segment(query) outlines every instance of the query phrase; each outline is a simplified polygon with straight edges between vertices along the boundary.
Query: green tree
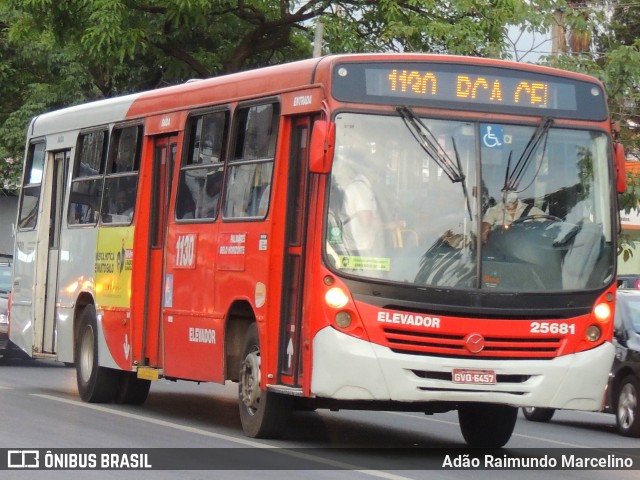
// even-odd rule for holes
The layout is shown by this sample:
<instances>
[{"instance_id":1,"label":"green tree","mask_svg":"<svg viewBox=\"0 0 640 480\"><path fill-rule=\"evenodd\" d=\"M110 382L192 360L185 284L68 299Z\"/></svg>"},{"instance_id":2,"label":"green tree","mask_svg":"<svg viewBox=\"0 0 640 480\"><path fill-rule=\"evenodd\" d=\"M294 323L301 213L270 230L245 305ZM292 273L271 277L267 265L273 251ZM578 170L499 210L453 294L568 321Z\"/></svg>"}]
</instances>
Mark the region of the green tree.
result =
<instances>
[{"instance_id":1,"label":"green tree","mask_svg":"<svg viewBox=\"0 0 640 480\"><path fill-rule=\"evenodd\" d=\"M609 109L613 119L620 129L619 137L629 156L640 159L640 3L634 2L612 0L569 0L556 6L563 9L566 22L568 53L550 57L547 61L550 65L585 73L598 77L604 84L607 92ZM632 209L639 210L640 194L640 176L627 172L627 191L619 197L619 206L628 213ZM620 235L620 253L625 261L631 257L632 253L630 238L626 235Z\"/></svg>"},{"instance_id":2,"label":"green tree","mask_svg":"<svg viewBox=\"0 0 640 480\"><path fill-rule=\"evenodd\" d=\"M550 65L595 76L603 82L607 91L610 112L613 119L621 125L620 138L627 150L640 158L640 137L637 132L637 127L640 123L640 36L640 3L615 0L568 0L558 3L557 7L562 9L565 24L567 51L556 56L551 56L545 60Z\"/></svg>"},{"instance_id":3,"label":"green tree","mask_svg":"<svg viewBox=\"0 0 640 480\"><path fill-rule=\"evenodd\" d=\"M25 128L32 115L75 103L178 83L194 77L208 77L311 56L314 24L321 20L326 27L323 53L379 51L423 51L500 57L504 54L504 35L506 26L528 19L537 26L543 15L526 0L157 0L0 0L0 81L0 94L12 100L0 111L0 158L21 158ZM0 167L0 178L16 178L6 167ZM536 0L535 5L547 4L547 0Z\"/></svg>"}]
</instances>

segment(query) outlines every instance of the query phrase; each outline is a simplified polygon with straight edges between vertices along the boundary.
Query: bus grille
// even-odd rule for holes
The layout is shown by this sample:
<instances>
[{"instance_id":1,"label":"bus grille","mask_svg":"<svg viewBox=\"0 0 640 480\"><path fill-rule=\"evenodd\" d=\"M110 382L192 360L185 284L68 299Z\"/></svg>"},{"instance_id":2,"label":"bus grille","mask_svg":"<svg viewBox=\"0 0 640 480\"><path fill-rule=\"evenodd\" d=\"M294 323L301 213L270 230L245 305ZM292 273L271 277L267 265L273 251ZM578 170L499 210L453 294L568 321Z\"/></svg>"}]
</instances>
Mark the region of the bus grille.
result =
<instances>
[{"instance_id":1,"label":"bus grille","mask_svg":"<svg viewBox=\"0 0 640 480\"><path fill-rule=\"evenodd\" d=\"M485 336L485 348L480 352L474 355L466 349L463 335L454 335L436 334L425 332L414 332L389 328L385 328L384 331L388 346L393 352L405 354L437 356L444 357L498 359L550 359L556 357L562 344L562 337L528 338Z\"/></svg>"}]
</instances>

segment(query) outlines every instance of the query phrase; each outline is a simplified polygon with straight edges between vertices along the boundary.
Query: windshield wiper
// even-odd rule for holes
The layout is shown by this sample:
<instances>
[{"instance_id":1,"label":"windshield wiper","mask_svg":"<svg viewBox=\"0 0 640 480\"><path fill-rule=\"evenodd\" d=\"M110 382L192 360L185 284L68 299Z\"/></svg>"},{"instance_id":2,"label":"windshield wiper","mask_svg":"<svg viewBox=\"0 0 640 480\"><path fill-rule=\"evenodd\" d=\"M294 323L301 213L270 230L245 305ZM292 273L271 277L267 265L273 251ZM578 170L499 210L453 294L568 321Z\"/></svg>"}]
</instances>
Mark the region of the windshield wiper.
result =
<instances>
[{"instance_id":1,"label":"windshield wiper","mask_svg":"<svg viewBox=\"0 0 640 480\"><path fill-rule=\"evenodd\" d=\"M431 131L411 109L405 106L400 106L396 108L400 114L408 128L424 151L433 159L449 178L453 182L462 182L465 178L459 166L459 161L455 163L449 156L444 149L439 143Z\"/></svg>"},{"instance_id":2,"label":"windshield wiper","mask_svg":"<svg viewBox=\"0 0 640 480\"><path fill-rule=\"evenodd\" d=\"M470 219L473 219L465 178L462 168L456 144L455 139L451 137L455 155L455 161L450 157L434 136L432 132L412 110L406 106L400 106L396 108L408 129L421 147L443 171L453 183L461 183Z\"/></svg>"},{"instance_id":3,"label":"windshield wiper","mask_svg":"<svg viewBox=\"0 0 640 480\"><path fill-rule=\"evenodd\" d=\"M549 117L545 117L541 123L537 127L530 139L513 169L511 171L511 154L510 152L505 179L505 184L502 191L518 191L520 183L532 159L534 154L538 149L541 143L544 143L546 149L546 141L548 132L553 123L553 119Z\"/></svg>"}]
</instances>

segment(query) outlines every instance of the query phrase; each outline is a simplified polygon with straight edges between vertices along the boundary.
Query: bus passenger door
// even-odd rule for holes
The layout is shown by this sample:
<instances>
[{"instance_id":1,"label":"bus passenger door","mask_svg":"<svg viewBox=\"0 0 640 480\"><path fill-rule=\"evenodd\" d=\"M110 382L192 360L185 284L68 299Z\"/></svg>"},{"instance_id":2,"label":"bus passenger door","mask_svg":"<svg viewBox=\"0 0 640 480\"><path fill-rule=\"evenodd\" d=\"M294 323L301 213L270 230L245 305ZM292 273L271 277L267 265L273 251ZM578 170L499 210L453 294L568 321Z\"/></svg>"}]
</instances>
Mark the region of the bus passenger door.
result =
<instances>
[{"instance_id":1,"label":"bus passenger door","mask_svg":"<svg viewBox=\"0 0 640 480\"><path fill-rule=\"evenodd\" d=\"M279 351L279 363L280 381L284 384L297 387L301 386L303 372L301 358L302 305L304 290L305 249L307 229L308 203L308 151L312 121L311 117L296 119L293 124L290 151L286 222L287 228L285 240L284 272L283 279Z\"/></svg>"},{"instance_id":2,"label":"bus passenger door","mask_svg":"<svg viewBox=\"0 0 640 480\"><path fill-rule=\"evenodd\" d=\"M166 238L169 203L172 181L172 175L177 151L178 136L172 135L154 137L152 179L150 206L149 245L147 273L147 290L144 300L144 323L143 350L145 363L152 366L159 366L161 361L160 352L160 329L162 313L164 265L164 253Z\"/></svg>"},{"instance_id":3,"label":"bus passenger door","mask_svg":"<svg viewBox=\"0 0 640 480\"><path fill-rule=\"evenodd\" d=\"M44 315L42 319L42 328L34 327L35 339L34 345L36 351L40 353L56 353L56 310L58 286L58 271L60 259L59 241L63 216L63 204L66 188L66 182L69 164L70 154L69 150L53 152L52 162L49 162L44 181L50 183L45 189L45 194L44 198L48 199L49 216L48 235L48 255L46 255L46 270L42 272L42 276L38 272L37 290L41 288L44 295L39 298L44 298ZM36 309L35 313L36 317L41 309ZM44 261L39 265L44 265Z\"/></svg>"}]
</instances>

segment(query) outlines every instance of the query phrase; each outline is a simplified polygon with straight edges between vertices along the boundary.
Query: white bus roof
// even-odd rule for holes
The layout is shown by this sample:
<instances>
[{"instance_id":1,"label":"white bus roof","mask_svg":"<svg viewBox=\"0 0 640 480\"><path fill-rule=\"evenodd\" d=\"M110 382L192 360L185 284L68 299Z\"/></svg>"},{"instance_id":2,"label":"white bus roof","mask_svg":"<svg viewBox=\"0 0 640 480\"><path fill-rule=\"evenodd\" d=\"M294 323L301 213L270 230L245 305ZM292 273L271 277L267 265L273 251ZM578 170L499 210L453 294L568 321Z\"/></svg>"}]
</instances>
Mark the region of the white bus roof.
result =
<instances>
[{"instance_id":1,"label":"white bus roof","mask_svg":"<svg viewBox=\"0 0 640 480\"><path fill-rule=\"evenodd\" d=\"M28 134L29 138L44 136L59 132L72 131L99 125L103 125L124 120L127 112L140 93L133 94L86 103L39 115L32 120Z\"/></svg>"}]
</instances>

